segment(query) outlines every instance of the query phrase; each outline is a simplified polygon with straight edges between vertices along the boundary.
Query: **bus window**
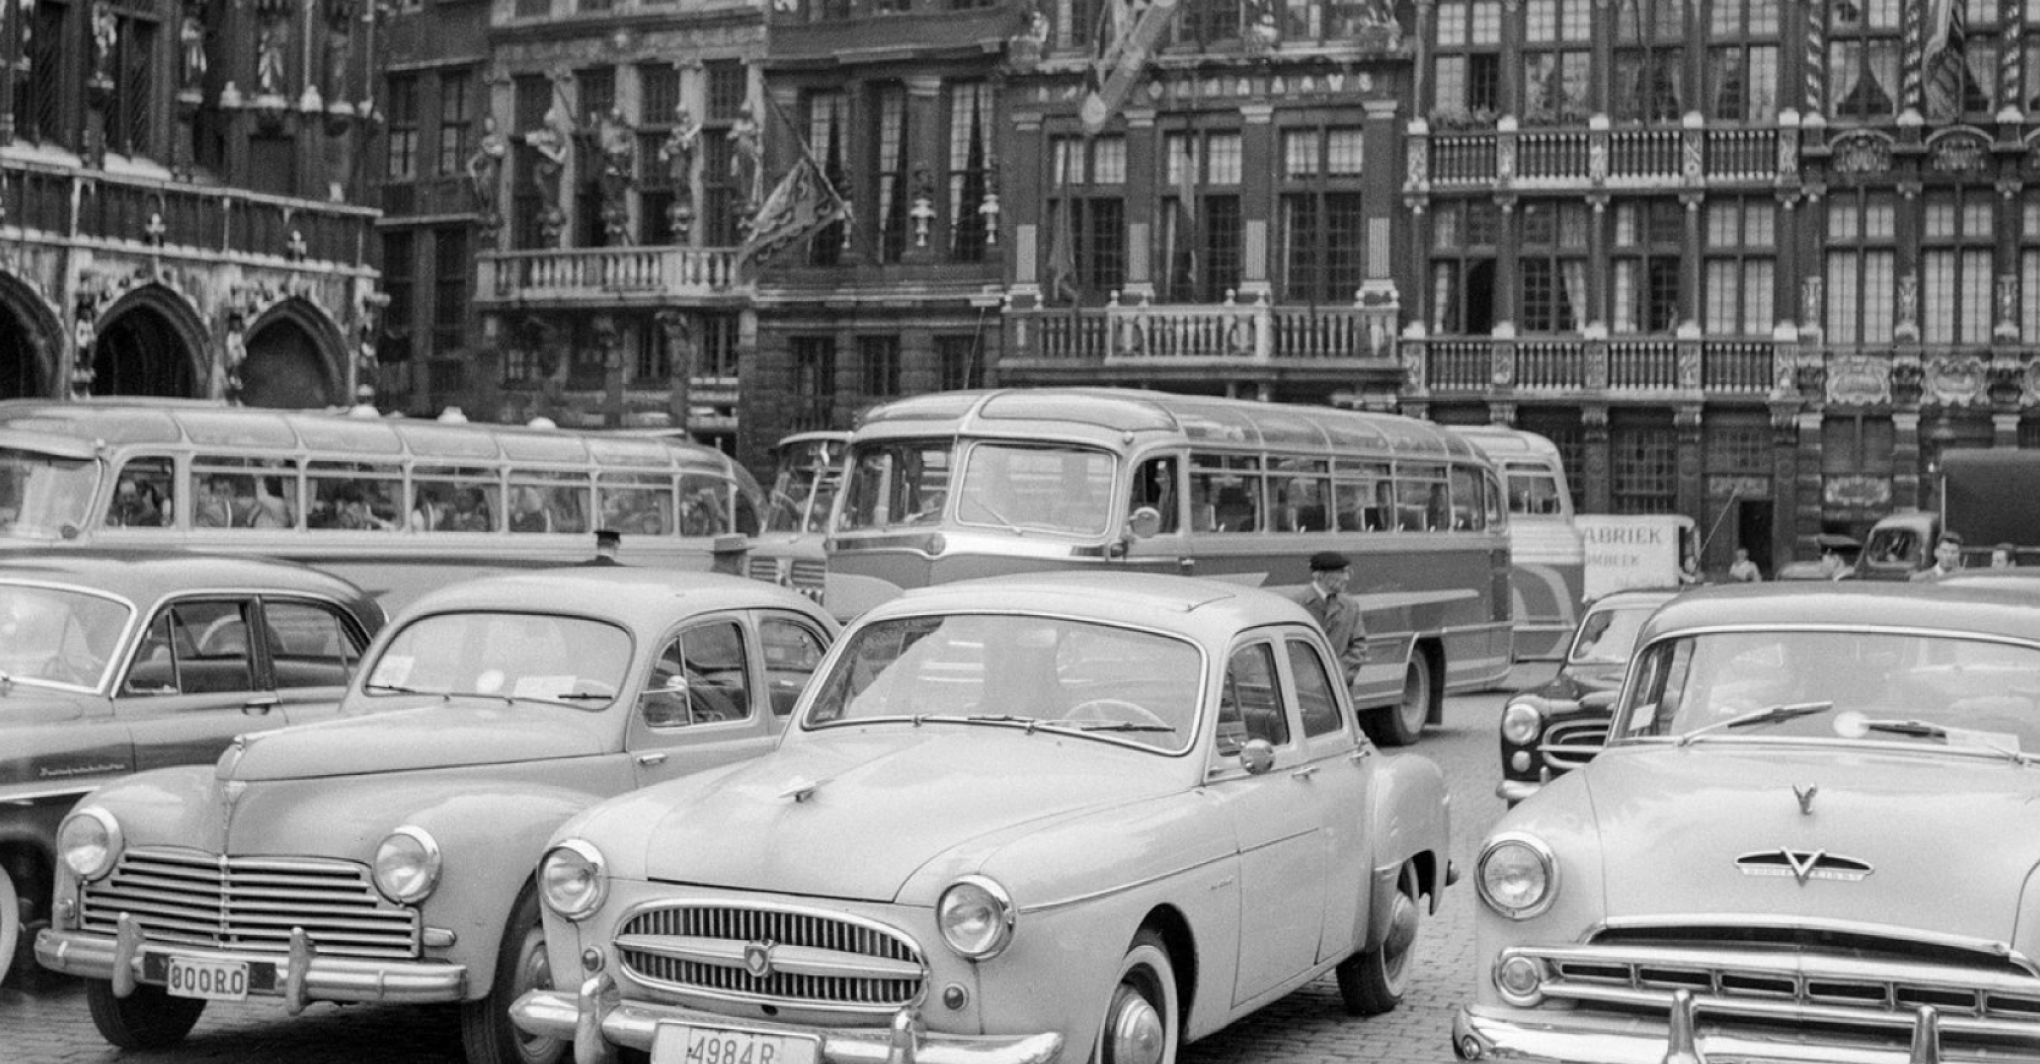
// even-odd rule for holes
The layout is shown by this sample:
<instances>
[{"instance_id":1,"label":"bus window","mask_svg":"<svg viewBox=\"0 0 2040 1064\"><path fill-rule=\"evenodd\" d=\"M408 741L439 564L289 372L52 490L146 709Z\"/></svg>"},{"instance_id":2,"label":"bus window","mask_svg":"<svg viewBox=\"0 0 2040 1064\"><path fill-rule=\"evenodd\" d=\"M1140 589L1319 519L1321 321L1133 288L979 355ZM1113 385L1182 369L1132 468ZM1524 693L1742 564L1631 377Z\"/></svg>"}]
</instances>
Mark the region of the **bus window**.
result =
<instances>
[{"instance_id":1,"label":"bus window","mask_svg":"<svg viewBox=\"0 0 2040 1064\"><path fill-rule=\"evenodd\" d=\"M194 528L283 529L296 527L298 484L296 470L284 464L248 458L200 455L193 457L192 479L195 485L192 516Z\"/></svg>"},{"instance_id":2,"label":"bus window","mask_svg":"<svg viewBox=\"0 0 2040 1064\"><path fill-rule=\"evenodd\" d=\"M956 521L1010 528L1037 528L1081 534L1102 534L1109 521L1114 459L1106 452L1075 448L1052 448L985 442L970 448L960 476Z\"/></svg>"},{"instance_id":3,"label":"bus window","mask_svg":"<svg viewBox=\"0 0 2040 1064\"><path fill-rule=\"evenodd\" d=\"M476 467L442 467L420 466L413 469L412 496L409 527L414 531L427 532L452 531L481 532L492 531L495 526L496 501L500 493L492 470Z\"/></svg>"},{"instance_id":4,"label":"bus window","mask_svg":"<svg viewBox=\"0 0 2040 1064\"><path fill-rule=\"evenodd\" d=\"M1442 530L1450 528L1450 509L1445 480L1445 470L1440 466L1405 464L1398 468L1396 484L1396 528L1401 531L1419 531Z\"/></svg>"},{"instance_id":5,"label":"bus window","mask_svg":"<svg viewBox=\"0 0 2040 1064\"><path fill-rule=\"evenodd\" d=\"M21 537L69 539L88 522L98 484L98 465L91 460L65 457L17 449L0 450L0 530Z\"/></svg>"},{"instance_id":6,"label":"bus window","mask_svg":"<svg viewBox=\"0 0 2040 1064\"><path fill-rule=\"evenodd\" d=\"M513 471L512 476L516 481L511 488L508 527L512 533L571 533L588 531L589 488L580 478L529 471Z\"/></svg>"},{"instance_id":7,"label":"bus window","mask_svg":"<svg viewBox=\"0 0 2040 1064\"><path fill-rule=\"evenodd\" d=\"M1507 471L1510 512L1528 515L1557 515L1562 513L1556 477L1548 469L1512 464Z\"/></svg>"},{"instance_id":8,"label":"bus window","mask_svg":"<svg viewBox=\"0 0 2040 1064\"><path fill-rule=\"evenodd\" d=\"M388 531L400 528L401 471L397 467L345 462L312 462L308 471L309 504L307 510L307 526L314 529Z\"/></svg>"},{"instance_id":9,"label":"bus window","mask_svg":"<svg viewBox=\"0 0 2040 1064\"><path fill-rule=\"evenodd\" d=\"M1455 465L1450 471L1451 529L1455 531L1479 531L1486 529L1486 508L1483 502L1480 476L1475 468Z\"/></svg>"},{"instance_id":10,"label":"bus window","mask_svg":"<svg viewBox=\"0 0 2040 1064\"><path fill-rule=\"evenodd\" d=\"M173 462L169 457L149 456L130 459L122 466L105 519L106 527L162 527L175 523L171 489L174 482Z\"/></svg>"},{"instance_id":11,"label":"bus window","mask_svg":"<svg viewBox=\"0 0 2040 1064\"><path fill-rule=\"evenodd\" d=\"M1275 531L1313 532L1329 530L1327 503L1331 496L1330 484L1326 474L1327 463L1321 460L1281 459L1274 462L1270 477Z\"/></svg>"},{"instance_id":12,"label":"bus window","mask_svg":"<svg viewBox=\"0 0 2040 1064\"><path fill-rule=\"evenodd\" d=\"M1362 463L1340 462L1336 468L1336 490L1337 530L1342 532L1381 531L1388 527L1391 517L1385 504L1391 480L1389 467L1382 463Z\"/></svg>"},{"instance_id":13,"label":"bus window","mask_svg":"<svg viewBox=\"0 0 2040 1064\"><path fill-rule=\"evenodd\" d=\"M1151 507L1161 516L1156 534L1171 534L1179 531L1181 527L1178 503L1177 459L1172 456L1151 458L1142 463L1133 479L1129 504L1127 508L1129 516L1142 507Z\"/></svg>"},{"instance_id":14,"label":"bus window","mask_svg":"<svg viewBox=\"0 0 2040 1064\"><path fill-rule=\"evenodd\" d=\"M939 519L948 492L950 441L945 439L877 442L860 448L854 459L845 492L839 528L848 531L883 528L895 525L932 522Z\"/></svg>"},{"instance_id":15,"label":"bus window","mask_svg":"<svg viewBox=\"0 0 2040 1064\"><path fill-rule=\"evenodd\" d=\"M1262 482L1259 456L1233 455L1193 454L1191 458L1190 488L1193 502L1193 515L1211 531L1237 533L1258 531L1263 528Z\"/></svg>"},{"instance_id":16,"label":"bus window","mask_svg":"<svg viewBox=\"0 0 2040 1064\"><path fill-rule=\"evenodd\" d=\"M599 502L602 515L601 526L631 535L670 535L674 528L674 495L669 478L627 477L603 477L599 487Z\"/></svg>"},{"instance_id":17,"label":"bus window","mask_svg":"<svg viewBox=\"0 0 2040 1064\"><path fill-rule=\"evenodd\" d=\"M698 475L683 474L680 479L679 510L679 527L683 535L700 536L724 534L735 530L727 501L728 483L720 478Z\"/></svg>"},{"instance_id":18,"label":"bus window","mask_svg":"<svg viewBox=\"0 0 2040 1064\"><path fill-rule=\"evenodd\" d=\"M1484 509L1487 527L1498 529L1505 527L1508 523L1507 512L1502 508L1500 487L1493 473L1489 472L1482 475L1484 490ZM1557 508L1557 495L1553 496L1553 508L1544 512L1555 514L1562 512Z\"/></svg>"}]
</instances>

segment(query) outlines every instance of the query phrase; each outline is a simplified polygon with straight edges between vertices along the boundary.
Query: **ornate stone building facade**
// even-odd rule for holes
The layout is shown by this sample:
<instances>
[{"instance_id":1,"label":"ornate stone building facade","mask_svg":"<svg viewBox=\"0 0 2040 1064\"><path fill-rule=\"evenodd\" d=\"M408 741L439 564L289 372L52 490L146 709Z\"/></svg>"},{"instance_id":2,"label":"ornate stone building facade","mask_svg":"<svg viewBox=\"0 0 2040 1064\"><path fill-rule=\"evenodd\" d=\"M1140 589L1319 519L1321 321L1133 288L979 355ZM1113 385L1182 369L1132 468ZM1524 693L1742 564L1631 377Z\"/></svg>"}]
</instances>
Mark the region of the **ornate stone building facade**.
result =
<instances>
[{"instance_id":1,"label":"ornate stone building facade","mask_svg":"<svg viewBox=\"0 0 2040 1064\"><path fill-rule=\"evenodd\" d=\"M381 299L370 263L373 209L349 204L367 130L377 115L372 64L379 24L372 6L350 0L291 5L270 0L30 0L0 9L0 221L0 396L145 395L233 399L253 405L318 406L351 402L373 382L373 342Z\"/></svg>"}]
</instances>

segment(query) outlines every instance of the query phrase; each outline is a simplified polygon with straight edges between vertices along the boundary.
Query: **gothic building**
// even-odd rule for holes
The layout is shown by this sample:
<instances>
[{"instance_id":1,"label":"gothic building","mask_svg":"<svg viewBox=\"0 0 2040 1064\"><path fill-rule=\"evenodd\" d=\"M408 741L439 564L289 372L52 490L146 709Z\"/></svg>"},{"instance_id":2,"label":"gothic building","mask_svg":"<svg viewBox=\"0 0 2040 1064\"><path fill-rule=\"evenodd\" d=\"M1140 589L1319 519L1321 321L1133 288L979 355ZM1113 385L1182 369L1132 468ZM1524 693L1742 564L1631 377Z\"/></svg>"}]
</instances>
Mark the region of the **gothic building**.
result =
<instances>
[{"instance_id":1,"label":"gothic building","mask_svg":"<svg viewBox=\"0 0 2040 1064\"><path fill-rule=\"evenodd\" d=\"M374 210L350 203L367 128L377 115L372 64L380 25L370 5L352 0L299 4L265 0L25 0L0 6L0 296L0 396L140 395L234 399L251 405L316 406L353 402L360 387L373 387L372 343L380 298L369 261Z\"/></svg>"}]
</instances>

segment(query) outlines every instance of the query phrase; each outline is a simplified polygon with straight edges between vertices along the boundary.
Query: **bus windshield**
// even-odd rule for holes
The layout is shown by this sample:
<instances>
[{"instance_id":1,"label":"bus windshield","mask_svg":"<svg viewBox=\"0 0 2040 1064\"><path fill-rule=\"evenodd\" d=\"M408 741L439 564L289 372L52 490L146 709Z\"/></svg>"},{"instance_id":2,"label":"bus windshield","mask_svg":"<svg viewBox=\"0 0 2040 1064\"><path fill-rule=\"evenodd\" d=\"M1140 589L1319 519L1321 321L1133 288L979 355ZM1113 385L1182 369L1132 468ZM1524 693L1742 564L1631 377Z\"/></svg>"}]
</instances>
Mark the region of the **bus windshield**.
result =
<instances>
[{"instance_id":1,"label":"bus windshield","mask_svg":"<svg viewBox=\"0 0 2040 1064\"><path fill-rule=\"evenodd\" d=\"M837 464L844 445L841 440L811 440L789 447L781 456L772 486L770 504L765 523L767 532L794 533L823 532L842 478Z\"/></svg>"},{"instance_id":2,"label":"bus windshield","mask_svg":"<svg viewBox=\"0 0 2040 1064\"><path fill-rule=\"evenodd\" d=\"M1519 515L1546 516L1560 515L1563 511L1559 483L1553 472L1548 468L1510 463L1507 468L1506 475L1510 513Z\"/></svg>"},{"instance_id":3,"label":"bus windshield","mask_svg":"<svg viewBox=\"0 0 2040 1064\"><path fill-rule=\"evenodd\" d=\"M960 524L987 524L1009 529L1033 529L1087 535L1103 534L1110 520L1114 458L1105 452L1066 447L1047 447L981 442L969 449L963 466L956 519Z\"/></svg>"},{"instance_id":4,"label":"bus windshield","mask_svg":"<svg viewBox=\"0 0 2040 1064\"><path fill-rule=\"evenodd\" d=\"M75 535L84 525L91 508L98 481L97 463L88 459L69 458L6 447L0 450L0 530L21 538L42 539L65 539Z\"/></svg>"}]
</instances>

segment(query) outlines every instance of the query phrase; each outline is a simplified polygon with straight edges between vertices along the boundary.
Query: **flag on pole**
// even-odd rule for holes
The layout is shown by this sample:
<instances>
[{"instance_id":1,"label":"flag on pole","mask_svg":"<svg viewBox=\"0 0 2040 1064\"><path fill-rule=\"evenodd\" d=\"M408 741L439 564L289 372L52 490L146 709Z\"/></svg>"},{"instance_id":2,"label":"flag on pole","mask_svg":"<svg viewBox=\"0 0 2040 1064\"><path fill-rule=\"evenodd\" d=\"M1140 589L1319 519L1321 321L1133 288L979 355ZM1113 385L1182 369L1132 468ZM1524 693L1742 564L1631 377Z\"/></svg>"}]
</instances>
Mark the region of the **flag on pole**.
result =
<instances>
[{"instance_id":1,"label":"flag on pole","mask_svg":"<svg viewBox=\"0 0 2040 1064\"><path fill-rule=\"evenodd\" d=\"M1177 196L1179 212L1176 239L1177 257L1182 264L1182 273L1185 290L1183 297L1193 298L1199 284L1199 266L1196 199L1197 141L1195 134L1187 130L1181 138L1184 146L1183 156L1179 161Z\"/></svg>"},{"instance_id":2,"label":"flag on pole","mask_svg":"<svg viewBox=\"0 0 2040 1064\"><path fill-rule=\"evenodd\" d=\"M1068 155L1078 149L1074 143L1065 140L1054 147L1057 172L1057 199L1052 205L1054 214L1048 260L1048 297L1052 300L1066 299L1074 305L1079 299L1076 277L1074 226L1074 202L1068 194Z\"/></svg>"},{"instance_id":3,"label":"flag on pole","mask_svg":"<svg viewBox=\"0 0 2040 1064\"><path fill-rule=\"evenodd\" d=\"M739 265L765 262L787 247L849 216L848 206L809 154L803 153L773 189L759 209L750 233L740 249L738 259Z\"/></svg>"},{"instance_id":4,"label":"flag on pole","mask_svg":"<svg viewBox=\"0 0 2040 1064\"><path fill-rule=\"evenodd\" d=\"M1929 9L1930 31L1924 50L1924 62L1929 72L1925 95L1929 117L1952 118L1960 115L1964 109L1967 80L1966 51L1965 0L1933 0Z\"/></svg>"}]
</instances>

